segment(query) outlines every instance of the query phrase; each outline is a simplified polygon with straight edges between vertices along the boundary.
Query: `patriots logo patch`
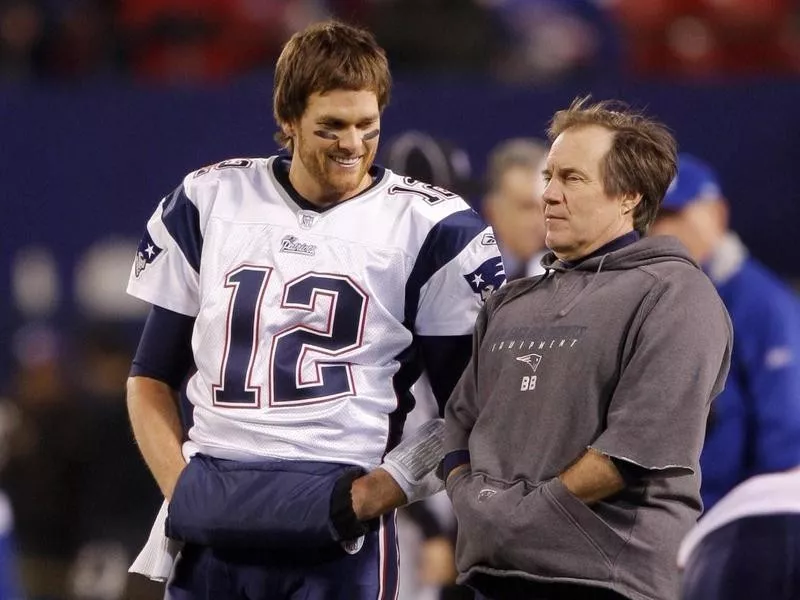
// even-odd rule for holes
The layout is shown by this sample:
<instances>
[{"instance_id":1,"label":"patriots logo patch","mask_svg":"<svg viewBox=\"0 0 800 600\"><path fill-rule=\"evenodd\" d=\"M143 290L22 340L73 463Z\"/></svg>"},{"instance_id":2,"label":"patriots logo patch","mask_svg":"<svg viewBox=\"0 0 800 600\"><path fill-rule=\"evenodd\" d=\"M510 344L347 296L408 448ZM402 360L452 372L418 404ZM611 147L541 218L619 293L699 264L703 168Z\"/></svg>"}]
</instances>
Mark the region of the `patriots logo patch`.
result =
<instances>
[{"instance_id":1,"label":"patriots logo patch","mask_svg":"<svg viewBox=\"0 0 800 600\"><path fill-rule=\"evenodd\" d=\"M161 253L163 249L156 245L148 231L146 231L138 246L134 264L135 276L138 278L147 265L151 264Z\"/></svg>"},{"instance_id":2,"label":"patriots logo patch","mask_svg":"<svg viewBox=\"0 0 800 600\"><path fill-rule=\"evenodd\" d=\"M497 494L497 490L489 488L485 488L480 490L477 497L477 500L480 504L487 501Z\"/></svg>"},{"instance_id":3,"label":"patriots logo patch","mask_svg":"<svg viewBox=\"0 0 800 600\"><path fill-rule=\"evenodd\" d=\"M482 263L475 271L463 276L473 291L481 296L483 302L497 289L502 285L506 278L503 264L501 257L494 257Z\"/></svg>"},{"instance_id":4,"label":"patriots logo patch","mask_svg":"<svg viewBox=\"0 0 800 600\"><path fill-rule=\"evenodd\" d=\"M534 373L535 373L537 369L542 358L542 356L537 354L529 354L525 355L516 357L516 360L527 364L531 367Z\"/></svg>"}]
</instances>

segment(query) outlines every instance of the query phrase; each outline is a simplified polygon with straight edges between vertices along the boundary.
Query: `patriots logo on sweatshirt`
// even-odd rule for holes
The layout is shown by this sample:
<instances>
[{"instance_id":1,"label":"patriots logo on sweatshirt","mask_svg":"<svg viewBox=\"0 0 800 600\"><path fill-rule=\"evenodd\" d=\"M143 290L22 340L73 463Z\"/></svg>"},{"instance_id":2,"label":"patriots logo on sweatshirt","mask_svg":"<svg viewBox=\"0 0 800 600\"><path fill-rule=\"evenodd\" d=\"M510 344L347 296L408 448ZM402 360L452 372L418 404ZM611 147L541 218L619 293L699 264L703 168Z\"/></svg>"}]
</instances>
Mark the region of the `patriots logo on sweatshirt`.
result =
<instances>
[{"instance_id":1,"label":"patriots logo on sweatshirt","mask_svg":"<svg viewBox=\"0 0 800 600\"><path fill-rule=\"evenodd\" d=\"M473 291L481 296L483 302L497 289L502 285L506 278L502 259L498 256L487 260L472 272L463 276Z\"/></svg>"},{"instance_id":2,"label":"patriots logo on sweatshirt","mask_svg":"<svg viewBox=\"0 0 800 600\"><path fill-rule=\"evenodd\" d=\"M541 355L532 353L521 356L516 357L516 360L524 363L531 367L532 371L535 373L537 369L542 358Z\"/></svg>"},{"instance_id":3,"label":"patriots logo on sweatshirt","mask_svg":"<svg viewBox=\"0 0 800 600\"><path fill-rule=\"evenodd\" d=\"M137 249L134 265L135 277L139 277L143 270L159 256L163 249L156 245L149 233L149 231L145 231L145 233L141 240Z\"/></svg>"},{"instance_id":4,"label":"patriots logo on sweatshirt","mask_svg":"<svg viewBox=\"0 0 800 600\"><path fill-rule=\"evenodd\" d=\"M477 498L477 502L482 503L487 501L497 494L497 490L489 488L484 488L479 491Z\"/></svg>"}]
</instances>

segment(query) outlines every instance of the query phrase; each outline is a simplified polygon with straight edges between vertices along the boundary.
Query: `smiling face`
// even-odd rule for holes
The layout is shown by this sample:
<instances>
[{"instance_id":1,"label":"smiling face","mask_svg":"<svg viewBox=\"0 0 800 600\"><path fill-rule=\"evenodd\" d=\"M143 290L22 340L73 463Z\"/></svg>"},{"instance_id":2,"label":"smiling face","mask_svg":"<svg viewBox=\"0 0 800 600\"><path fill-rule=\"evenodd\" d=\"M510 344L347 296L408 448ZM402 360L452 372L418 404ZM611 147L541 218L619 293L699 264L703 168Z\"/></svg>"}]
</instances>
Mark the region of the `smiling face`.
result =
<instances>
[{"instance_id":1,"label":"smiling face","mask_svg":"<svg viewBox=\"0 0 800 600\"><path fill-rule=\"evenodd\" d=\"M586 256L610 241L633 230L633 210L642 197L632 198L608 195L605 190L602 172L603 160L613 144L614 134L610 129L596 125L570 127L555 139L548 155L544 172L546 187L544 191L546 244L561 260L575 260Z\"/></svg>"},{"instance_id":2,"label":"smiling face","mask_svg":"<svg viewBox=\"0 0 800 600\"><path fill-rule=\"evenodd\" d=\"M293 153L289 177L292 184L299 193L310 202L322 206L334 204L355 196L370 185L371 178L368 172L376 155L380 131L380 112L376 94L371 91L334 90L326 93L314 93L309 97L305 111L297 122L282 124L283 132L292 139Z\"/></svg>"}]
</instances>

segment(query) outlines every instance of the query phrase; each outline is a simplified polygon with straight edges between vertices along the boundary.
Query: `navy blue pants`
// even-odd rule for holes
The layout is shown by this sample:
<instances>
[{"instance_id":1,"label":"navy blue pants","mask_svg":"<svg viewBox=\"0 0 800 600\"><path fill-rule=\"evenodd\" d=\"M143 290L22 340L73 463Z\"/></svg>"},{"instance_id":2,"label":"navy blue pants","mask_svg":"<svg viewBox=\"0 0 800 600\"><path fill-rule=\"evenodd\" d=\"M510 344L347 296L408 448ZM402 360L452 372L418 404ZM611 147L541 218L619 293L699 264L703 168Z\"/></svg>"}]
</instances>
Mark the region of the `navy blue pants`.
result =
<instances>
[{"instance_id":1,"label":"navy blue pants","mask_svg":"<svg viewBox=\"0 0 800 600\"><path fill-rule=\"evenodd\" d=\"M215 551L210 548L188 544L180 554L167 587L166 600L393 600L397 597L398 577L398 559L395 514L382 516L380 528L367 534L364 544L356 554L351 555L341 551L337 553L264 553L240 551Z\"/></svg>"},{"instance_id":2,"label":"navy blue pants","mask_svg":"<svg viewBox=\"0 0 800 600\"><path fill-rule=\"evenodd\" d=\"M189 463L180 476L170 503L166 527L168 536L185 543L168 584L166 598L171 600L379 600L395 598L399 582L395 512L370 522L362 538L348 530L348 537L341 537L340 524L332 514L333 499L342 476L352 472L354 467L329 463L291 461L235 462L197 455ZM364 540L360 548L353 547L357 539ZM345 501L350 503L348 491Z\"/></svg>"},{"instance_id":3,"label":"navy blue pants","mask_svg":"<svg viewBox=\"0 0 800 600\"><path fill-rule=\"evenodd\" d=\"M732 522L712 532L700 542L690 558L684 573L682 599L687 600L751 600L755 599L786 600L800 598L800 514L779 514L743 518Z\"/></svg>"}]
</instances>

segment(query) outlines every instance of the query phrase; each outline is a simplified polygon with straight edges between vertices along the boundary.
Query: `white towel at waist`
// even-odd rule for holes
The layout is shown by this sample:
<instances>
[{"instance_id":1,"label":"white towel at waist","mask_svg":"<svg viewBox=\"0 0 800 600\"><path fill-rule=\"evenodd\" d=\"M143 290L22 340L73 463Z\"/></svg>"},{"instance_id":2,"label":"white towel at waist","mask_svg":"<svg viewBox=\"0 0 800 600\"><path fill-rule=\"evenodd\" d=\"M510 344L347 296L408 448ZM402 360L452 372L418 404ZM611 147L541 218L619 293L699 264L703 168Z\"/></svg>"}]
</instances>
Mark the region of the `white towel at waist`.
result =
<instances>
[{"instance_id":1,"label":"white towel at waist","mask_svg":"<svg viewBox=\"0 0 800 600\"><path fill-rule=\"evenodd\" d=\"M166 519L168 515L168 503L166 498L160 508L146 543L130 567L129 572L143 575L154 581L165 582L171 573L174 562L183 546L182 543L168 538L165 533ZM182 446L182 454L187 463L199 450L198 446L190 441L186 441Z\"/></svg>"},{"instance_id":2,"label":"white towel at waist","mask_svg":"<svg viewBox=\"0 0 800 600\"><path fill-rule=\"evenodd\" d=\"M147 541L129 569L129 573L138 573L154 581L165 582L169 577L175 560L183 545L182 543L168 538L165 534L165 523L168 511L168 504L166 499L162 504L154 523Z\"/></svg>"}]
</instances>

